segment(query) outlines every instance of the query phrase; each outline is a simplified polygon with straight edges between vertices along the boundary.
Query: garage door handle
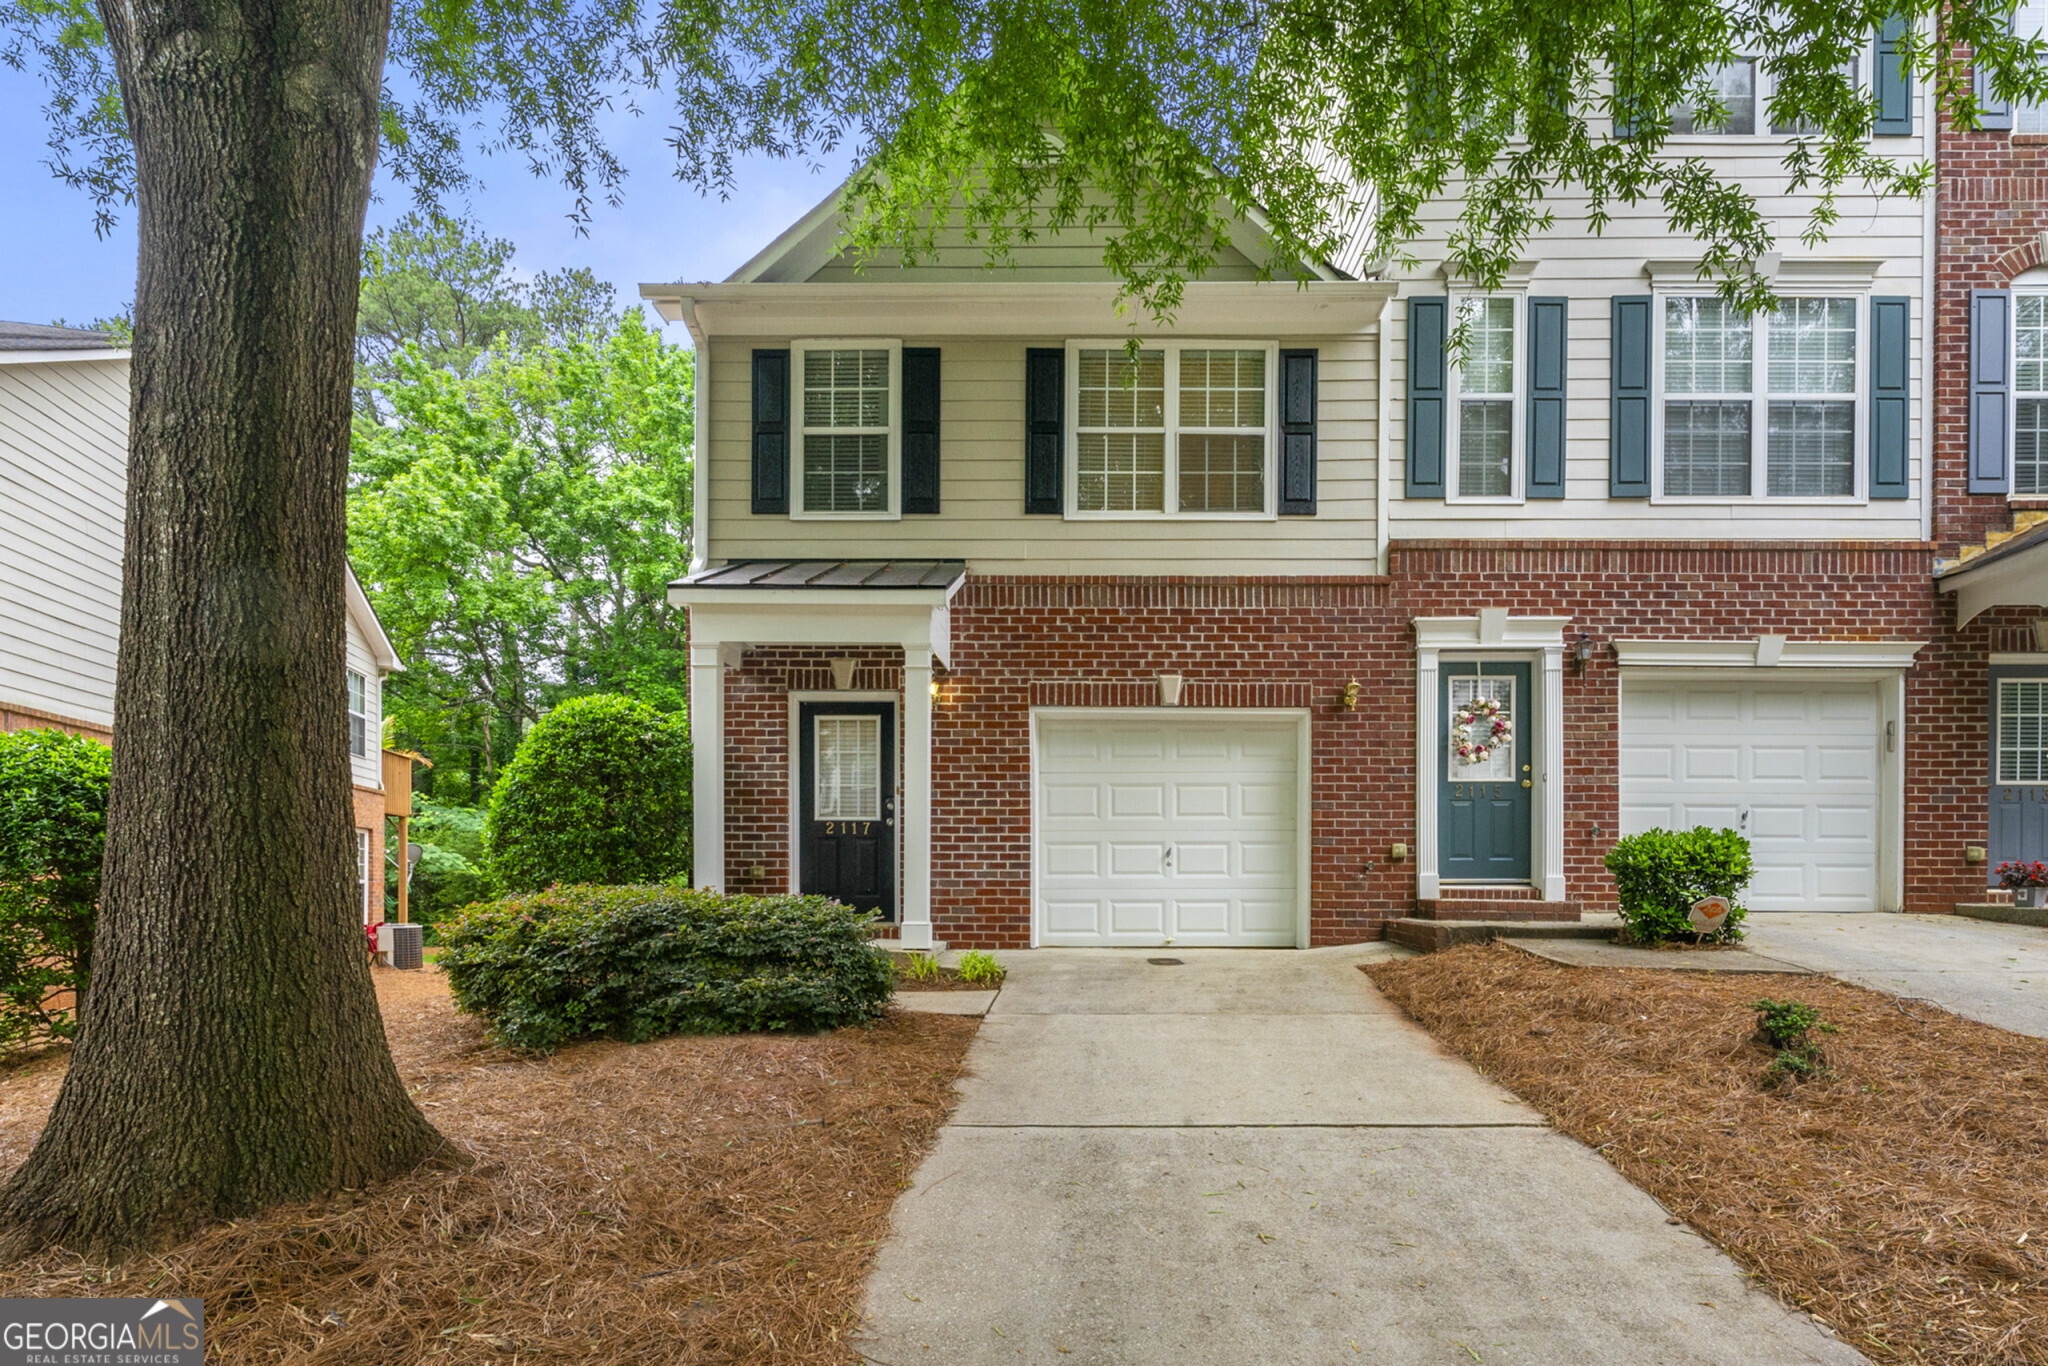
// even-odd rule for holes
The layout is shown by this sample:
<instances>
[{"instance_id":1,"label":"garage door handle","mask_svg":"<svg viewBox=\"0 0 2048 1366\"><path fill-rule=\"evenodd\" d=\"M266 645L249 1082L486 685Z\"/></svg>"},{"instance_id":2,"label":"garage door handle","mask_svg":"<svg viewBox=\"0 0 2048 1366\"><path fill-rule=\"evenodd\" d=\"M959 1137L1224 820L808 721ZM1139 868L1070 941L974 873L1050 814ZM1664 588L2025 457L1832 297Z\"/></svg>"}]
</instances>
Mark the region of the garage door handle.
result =
<instances>
[{"instance_id":1,"label":"garage door handle","mask_svg":"<svg viewBox=\"0 0 2048 1366\"><path fill-rule=\"evenodd\" d=\"M1172 863L1174 855L1174 847L1169 845L1166 850L1165 855L1165 863L1169 868Z\"/></svg>"}]
</instances>

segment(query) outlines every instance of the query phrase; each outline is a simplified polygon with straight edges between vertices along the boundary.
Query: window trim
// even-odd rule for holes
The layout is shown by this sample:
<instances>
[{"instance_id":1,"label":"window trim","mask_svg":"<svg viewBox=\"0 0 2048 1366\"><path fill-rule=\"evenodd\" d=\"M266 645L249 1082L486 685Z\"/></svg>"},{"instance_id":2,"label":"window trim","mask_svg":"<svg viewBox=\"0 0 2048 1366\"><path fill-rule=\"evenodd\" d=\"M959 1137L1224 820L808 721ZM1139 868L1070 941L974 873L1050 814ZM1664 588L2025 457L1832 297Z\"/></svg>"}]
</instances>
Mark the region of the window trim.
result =
<instances>
[{"instance_id":1,"label":"window trim","mask_svg":"<svg viewBox=\"0 0 2048 1366\"><path fill-rule=\"evenodd\" d=\"M1510 344L1514 383L1510 399L1510 493L1506 495L1467 495L1460 492L1463 383L1463 367L1452 354L1446 354L1445 475L1445 503L1479 506L1516 506L1526 503L1529 377L1527 318L1529 291L1525 284L1509 284L1490 292L1450 290L1448 326L1453 331L1458 325L1459 310L1466 301L1507 297L1513 306Z\"/></svg>"},{"instance_id":2,"label":"window trim","mask_svg":"<svg viewBox=\"0 0 2048 1366\"><path fill-rule=\"evenodd\" d=\"M1990 785L1994 787L2048 787L2048 772L2033 780L2006 780L2001 775L2005 748L2003 744L2003 723L2005 715L2005 689L2008 684L2037 684L2048 685L2048 677L2024 672L1995 675L1992 680L1993 704Z\"/></svg>"},{"instance_id":3,"label":"window trim","mask_svg":"<svg viewBox=\"0 0 2048 1366\"><path fill-rule=\"evenodd\" d=\"M1697 147L1719 143L1743 147L1762 140L1784 143L1821 136L1813 133L1779 133L1771 131L1769 103L1776 93L1775 75L1764 68L1762 55L1738 50L1732 57L1736 61L1750 61L1756 64L1754 74L1756 131L1749 133L1714 131L1665 134L1665 143ZM1877 57L1877 35L1873 33L1855 52L1857 75L1855 86L1857 93L1866 99L1875 98L1873 79ZM1674 110L1666 112L1666 119L1676 116Z\"/></svg>"},{"instance_id":4,"label":"window trim","mask_svg":"<svg viewBox=\"0 0 2048 1366\"><path fill-rule=\"evenodd\" d=\"M2040 267L2023 273L2008 286L2013 301L2009 311L2007 344L2011 379L2007 392L2008 424L2008 448L2004 454L2009 485L2008 499L2032 499L2048 496L2048 488L2033 492L2021 492L2018 487L2018 405L2023 397L2030 400L2048 400L2048 387L2023 393L2018 382L2020 359L2018 352L2020 301L2023 297L2048 299L2048 279L2041 278Z\"/></svg>"},{"instance_id":5,"label":"window trim","mask_svg":"<svg viewBox=\"0 0 2048 1366\"><path fill-rule=\"evenodd\" d=\"M345 671L350 681L360 681L363 705L363 710L357 711L352 706L348 706L348 716L351 723L360 720L362 724L363 746L359 751L356 747L353 724L348 740L348 751L352 758L370 758L370 677L360 670L349 668ZM354 699L348 697L347 702L352 703Z\"/></svg>"},{"instance_id":6,"label":"window trim","mask_svg":"<svg viewBox=\"0 0 2048 1366\"><path fill-rule=\"evenodd\" d=\"M371 831L358 826L355 831L357 839L357 866L362 923L366 926L372 924L370 891L371 883L369 876Z\"/></svg>"},{"instance_id":7,"label":"window trim","mask_svg":"<svg viewBox=\"0 0 2048 1366\"><path fill-rule=\"evenodd\" d=\"M878 338L811 338L792 340L789 387L790 417L788 429L791 443L789 519L794 520L843 521L901 521L902 435L902 340ZM887 350L889 358L888 395L889 422L886 431L887 491L885 508L872 511L841 511L809 510L805 505L805 437L814 431L804 421L804 361L808 351ZM857 429L820 429L819 434L852 432ZM861 432L871 433L878 429L864 427Z\"/></svg>"},{"instance_id":8,"label":"window trim","mask_svg":"<svg viewBox=\"0 0 2048 1366\"><path fill-rule=\"evenodd\" d=\"M1213 339L1176 337L1146 343L1144 350L1164 350L1166 359L1165 444L1165 508L1158 512L1110 510L1083 511L1079 500L1079 354L1085 350L1122 350L1128 339L1069 338L1065 343L1063 440L1067 454L1063 465L1065 521L1270 521L1278 519L1278 459L1281 425L1279 418L1279 342L1275 339ZM1179 356L1186 350L1225 350L1262 350L1265 356L1263 509L1252 511L1179 511Z\"/></svg>"},{"instance_id":9,"label":"window trim","mask_svg":"<svg viewBox=\"0 0 2048 1366\"><path fill-rule=\"evenodd\" d=\"M1872 287L1811 284L1802 281L1798 287L1779 290L1779 299L1848 299L1853 302L1856 351L1851 443L1852 494L1779 496L1768 494L1769 384L1768 315L1761 313L1751 316L1752 343L1750 492L1746 495L1678 495L1665 493L1665 410L1670 397L1665 384L1665 306L1670 299L1717 297L1696 283L1663 287L1653 285L1650 439L1651 504L1685 506L1767 505L1777 507L1845 507L1869 504L1869 485L1870 327Z\"/></svg>"}]
</instances>

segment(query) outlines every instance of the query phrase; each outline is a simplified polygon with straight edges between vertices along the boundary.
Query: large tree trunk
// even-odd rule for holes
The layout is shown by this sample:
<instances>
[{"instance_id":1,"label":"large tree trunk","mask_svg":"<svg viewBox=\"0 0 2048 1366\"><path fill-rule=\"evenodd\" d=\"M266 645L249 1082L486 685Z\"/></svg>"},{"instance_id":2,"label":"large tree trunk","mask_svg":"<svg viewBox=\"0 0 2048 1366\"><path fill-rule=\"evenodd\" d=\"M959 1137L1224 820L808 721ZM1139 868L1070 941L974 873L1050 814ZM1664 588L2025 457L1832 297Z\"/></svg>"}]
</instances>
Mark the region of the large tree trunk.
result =
<instances>
[{"instance_id":1,"label":"large tree trunk","mask_svg":"<svg viewBox=\"0 0 2048 1366\"><path fill-rule=\"evenodd\" d=\"M94 980L70 1071L40 1142L0 1196L0 1218L16 1247L55 1242L96 1251L162 1243L203 1222L407 1172L444 1145L404 1091L383 1035L357 916L344 680L344 500L361 232L373 162L390 0L101 0L136 152L140 239L123 608L107 855Z\"/></svg>"}]
</instances>

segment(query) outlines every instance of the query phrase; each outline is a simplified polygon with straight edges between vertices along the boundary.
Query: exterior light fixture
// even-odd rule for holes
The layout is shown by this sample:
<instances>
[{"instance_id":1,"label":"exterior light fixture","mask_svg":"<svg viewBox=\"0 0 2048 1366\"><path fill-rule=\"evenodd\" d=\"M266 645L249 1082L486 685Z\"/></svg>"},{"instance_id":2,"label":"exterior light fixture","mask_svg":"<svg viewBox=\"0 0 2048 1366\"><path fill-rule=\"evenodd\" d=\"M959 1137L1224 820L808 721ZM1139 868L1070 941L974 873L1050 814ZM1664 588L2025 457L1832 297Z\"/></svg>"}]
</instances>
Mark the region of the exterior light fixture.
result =
<instances>
[{"instance_id":1,"label":"exterior light fixture","mask_svg":"<svg viewBox=\"0 0 2048 1366\"><path fill-rule=\"evenodd\" d=\"M1361 689L1359 681L1354 678L1346 682L1342 693L1341 704L1346 711L1355 710Z\"/></svg>"},{"instance_id":2,"label":"exterior light fixture","mask_svg":"<svg viewBox=\"0 0 2048 1366\"><path fill-rule=\"evenodd\" d=\"M1575 672L1583 673L1593 656L1594 650L1593 642L1589 632L1581 631L1571 648L1571 657Z\"/></svg>"}]
</instances>

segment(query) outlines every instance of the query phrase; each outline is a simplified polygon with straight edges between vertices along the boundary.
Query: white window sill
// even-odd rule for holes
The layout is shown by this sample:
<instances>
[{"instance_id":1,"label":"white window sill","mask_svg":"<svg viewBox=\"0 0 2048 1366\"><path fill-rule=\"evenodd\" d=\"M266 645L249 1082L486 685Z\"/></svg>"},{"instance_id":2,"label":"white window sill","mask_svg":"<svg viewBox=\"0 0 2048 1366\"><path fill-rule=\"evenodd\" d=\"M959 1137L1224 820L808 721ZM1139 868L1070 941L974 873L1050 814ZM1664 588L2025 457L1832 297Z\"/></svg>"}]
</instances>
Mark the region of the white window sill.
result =
<instances>
[{"instance_id":1,"label":"white window sill","mask_svg":"<svg viewBox=\"0 0 2048 1366\"><path fill-rule=\"evenodd\" d=\"M1278 518L1275 512L1235 513L1168 513L1146 512L1095 512L1071 510L1064 514L1065 520L1096 522L1276 522Z\"/></svg>"},{"instance_id":2,"label":"white window sill","mask_svg":"<svg viewBox=\"0 0 2048 1366\"><path fill-rule=\"evenodd\" d=\"M1748 506L1848 508L1869 506L1870 500L1866 497L1818 497L1814 498L1741 496L1737 497L1657 495L1650 500L1653 505L1684 506ZM1908 500L1890 500L1903 503Z\"/></svg>"},{"instance_id":3,"label":"white window sill","mask_svg":"<svg viewBox=\"0 0 2048 1366\"><path fill-rule=\"evenodd\" d=\"M787 515L793 521L901 521L901 514L894 511L862 512L829 512L793 511Z\"/></svg>"}]
</instances>

